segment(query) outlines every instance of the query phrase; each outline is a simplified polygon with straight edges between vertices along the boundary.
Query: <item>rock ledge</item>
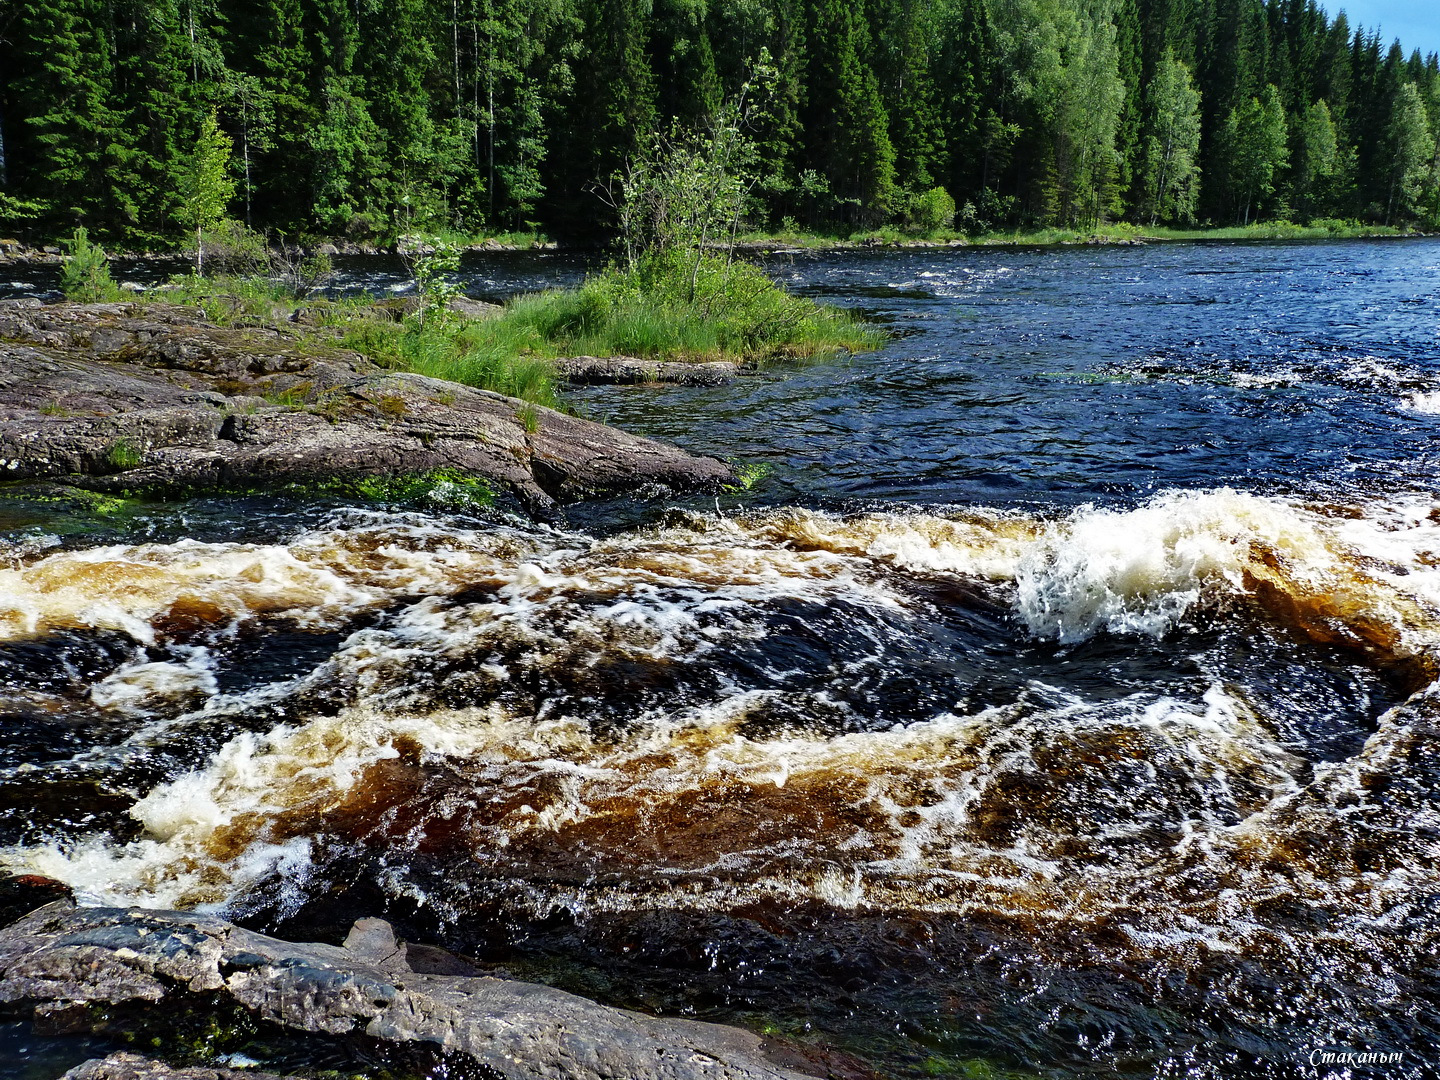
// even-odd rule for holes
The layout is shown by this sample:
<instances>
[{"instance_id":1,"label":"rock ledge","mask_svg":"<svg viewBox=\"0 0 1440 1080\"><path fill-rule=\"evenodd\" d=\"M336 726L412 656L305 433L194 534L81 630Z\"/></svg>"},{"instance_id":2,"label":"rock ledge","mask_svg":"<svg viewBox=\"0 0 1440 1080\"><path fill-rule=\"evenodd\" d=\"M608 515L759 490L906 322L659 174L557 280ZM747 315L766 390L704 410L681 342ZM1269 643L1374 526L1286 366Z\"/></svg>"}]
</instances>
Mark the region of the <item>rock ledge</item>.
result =
<instances>
[{"instance_id":1,"label":"rock ledge","mask_svg":"<svg viewBox=\"0 0 1440 1080\"><path fill-rule=\"evenodd\" d=\"M762 1038L744 1030L699 1022L658 1018L604 1006L553 988L492 977L418 973L410 969L384 923L365 919L346 942L353 947L291 943L239 928L215 916L136 909L79 908L57 900L0 932L0 1001L32 1007L37 1022L66 1032L123 1030L126 1006L152 1014L218 1002L294 1032L333 1037L361 1036L391 1044L424 1044L507 1080L814 1080L768 1059ZM85 1080L161 1077L175 1074L142 1071L148 1062L113 1062L81 1065Z\"/></svg>"},{"instance_id":2,"label":"rock ledge","mask_svg":"<svg viewBox=\"0 0 1440 1080\"><path fill-rule=\"evenodd\" d=\"M388 371L324 338L324 330L268 326L225 329L208 322L197 309L161 304L42 304L32 300L0 301L0 479L56 482L99 492L140 490L170 493L308 483L338 478L426 473L449 468L487 479L515 494L533 514L550 515L557 504L600 495L630 493L649 484L682 490L711 487L731 479L730 469L719 461L505 396L423 376Z\"/></svg>"}]
</instances>

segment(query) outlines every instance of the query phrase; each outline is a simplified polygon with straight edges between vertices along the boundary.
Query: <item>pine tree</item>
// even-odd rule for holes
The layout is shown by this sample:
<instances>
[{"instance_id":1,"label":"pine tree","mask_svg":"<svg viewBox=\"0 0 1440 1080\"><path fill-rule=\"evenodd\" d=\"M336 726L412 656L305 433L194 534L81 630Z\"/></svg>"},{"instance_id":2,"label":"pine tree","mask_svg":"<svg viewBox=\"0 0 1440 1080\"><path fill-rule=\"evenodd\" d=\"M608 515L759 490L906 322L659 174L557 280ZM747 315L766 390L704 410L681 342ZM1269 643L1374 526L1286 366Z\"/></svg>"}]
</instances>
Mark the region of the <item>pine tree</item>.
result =
<instances>
[{"instance_id":1,"label":"pine tree","mask_svg":"<svg viewBox=\"0 0 1440 1080\"><path fill-rule=\"evenodd\" d=\"M13 32L18 60L15 97L23 127L16 135L12 158L20 163L20 191L41 203L43 220L52 225L92 222L102 231L114 233L116 221L135 215L137 208L113 180L123 165L124 150L121 120L109 106L112 75L110 42L100 33L102 9L94 0L39 0L22 6Z\"/></svg>"},{"instance_id":2,"label":"pine tree","mask_svg":"<svg viewBox=\"0 0 1440 1080\"><path fill-rule=\"evenodd\" d=\"M889 131L895 152L896 182L905 192L920 193L934 187L944 154L944 138L932 70L937 62L931 54L931 43L935 38L935 14L929 0L898 0L877 11L881 21L876 31L876 74L889 122Z\"/></svg>"},{"instance_id":3,"label":"pine tree","mask_svg":"<svg viewBox=\"0 0 1440 1080\"><path fill-rule=\"evenodd\" d=\"M947 0L938 14L940 41L937 80L945 144L948 154L947 186L958 201L980 202L982 190L989 185L994 167L985 134L986 92L991 82L988 21L982 0Z\"/></svg>"},{"instance_id":4,"label":"pine tree","mask_svg":"<svg viewBox=\"0 0 1440 1080\"><path fill-rule=\"evenodd\" d=\"M845 0L811 0L807 29L807 85L810 92L804 119L806 161L825 180L837 201L836 209L841 219L864 226L882 221L893 211L895 198L895 154L875 74L862 60L868 49L868 34L853 5Z\"/></svg>"},{"instance_id":5,"label":"pine tree","mask_svg":"<svg viewBox=\"0 0 1440 1080\"><path fill-rule=\"evenodd\" d=\"M608 184L622 172L626 161L658 130L655 78L646 52L649 39L648 6L641 0L579 0L580 27L577 35L573 85L556 124L553 159L557 168L548 206L551 220L567 233L593 234L602 223L592 206L582 201L582 195L596 184Z\"/></svg>"}]
</instances>

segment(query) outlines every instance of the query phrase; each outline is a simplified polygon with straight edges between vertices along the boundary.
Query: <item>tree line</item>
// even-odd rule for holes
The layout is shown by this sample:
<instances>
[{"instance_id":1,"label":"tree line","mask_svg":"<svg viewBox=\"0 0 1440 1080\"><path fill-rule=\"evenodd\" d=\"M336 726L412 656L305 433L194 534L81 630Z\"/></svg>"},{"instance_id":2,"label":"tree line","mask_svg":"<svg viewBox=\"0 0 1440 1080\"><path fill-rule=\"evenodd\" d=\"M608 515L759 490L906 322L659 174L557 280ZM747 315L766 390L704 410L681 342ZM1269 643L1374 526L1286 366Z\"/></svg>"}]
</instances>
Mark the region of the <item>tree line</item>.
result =
<instances>
[{"instance_id":1,"label":"tree line","mask_svg":"<svg viewBox=\"0 0 1440 1080\"><path fill-rule=\"evenodd\" d=\"M1440 224L1440 61L1330 17L1310 0L146 0L19 0L0 11L0 227L50 237L78 226L133 248L174 244L193 226L194 174L219 154L234 190L225 212L256 229L374 239L409 231L534 231L579 238L614 225L615 206L603 197L656 139L709 130L744 91L750 154L745 225L763 229L853 230L947 218L953 200L957 229L1095 225L1108 221L1179 225L1343 218L1383 224Z\"/></svg>"}]
</instances>

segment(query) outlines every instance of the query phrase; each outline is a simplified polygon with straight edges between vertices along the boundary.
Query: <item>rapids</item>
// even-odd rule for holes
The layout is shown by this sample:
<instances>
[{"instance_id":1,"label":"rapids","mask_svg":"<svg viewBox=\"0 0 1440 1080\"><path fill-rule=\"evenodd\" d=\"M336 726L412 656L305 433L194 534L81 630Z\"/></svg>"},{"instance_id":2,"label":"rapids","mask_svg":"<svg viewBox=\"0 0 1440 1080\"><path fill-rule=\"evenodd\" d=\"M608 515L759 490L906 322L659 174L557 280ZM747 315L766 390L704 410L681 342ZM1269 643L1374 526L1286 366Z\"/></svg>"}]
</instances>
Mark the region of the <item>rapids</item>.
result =
<instances>
[{"instance_id":1,"label":"rapids","mask_svg":"<svg viewBox=\"0 0 1440 1080\"><path fill-rule=\"evenodd\" d=\"M1440 493L1435 478L1440 242L1181 246L1140 249L835 254L775 259L774 272L818 297L857 305L898 332L880 354L762 375L727 388L589 388L573 398L590 416L774 469L754 490L700 501L578 507L563 530L513 518L275 498L143 505L106 518L16 509L0 561L0 862L67 881L86 902L214 909L287 936L335 937L357 915L377 914L490 965L633 1007L735 1022L847 1048L885 1076L1424 1077L1440 1074ZM529 256L473 263L473 293L542 283L553 264ZM1313 1051L1399 1054L1385 1066L1311 1066ZM380 262L351 266L347 287L385 288L390 271Z\"/></svg>"}]
</instances>

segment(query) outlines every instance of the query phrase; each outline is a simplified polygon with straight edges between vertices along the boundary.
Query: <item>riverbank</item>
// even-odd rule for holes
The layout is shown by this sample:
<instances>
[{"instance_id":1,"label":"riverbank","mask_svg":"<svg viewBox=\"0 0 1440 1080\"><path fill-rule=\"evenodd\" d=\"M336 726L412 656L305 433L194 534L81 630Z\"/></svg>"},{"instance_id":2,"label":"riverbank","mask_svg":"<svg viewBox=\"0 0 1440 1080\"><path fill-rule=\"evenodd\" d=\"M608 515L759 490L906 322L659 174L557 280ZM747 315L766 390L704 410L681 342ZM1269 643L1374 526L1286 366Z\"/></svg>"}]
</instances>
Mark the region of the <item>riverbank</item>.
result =
<instances>
[{"instance_id":1,"label":"riverbank","mask_svg":"<svg viewBox=\"0 0 1440 1080\"><path fill-rule=\"evenodd\" d=\"M1351 221L1326 221L1305 225L1280 220L1243 226L1182 229L1162 226L1146 227L1119 222L1089 230L1050 228L1035 230L1005 230L977 233L942 231L920 235L893 228L860 231L844 234L797 232L745 234L737 238L736 247L744 251L769 252L791 249L813 251L866 249L890 247L923 249L1068 246L1127 246L1180 241L1281 240L1317 240L1421 237L1427 234L1386 226L1369 225Z\"/></svg>"},{"instance_id":2,"label":"riverbank","mask_svg":"<svg viewBox=\"0 0 1440 1080\"><path fill-rule=\"evenodd\" d=\"M318 490L385 479L410 492L474 501L488 488L511 494L535 517L554 516L559 505L600 494L631 491L648 484L671 490L712 487L734 480L730 469L720 462L523 400L415 373L387 370L344 344L340 329L263 321L220 326L198 308L172 304L56 304L17 300L0 302L0 466L8 480L57 486L50 499L75 489L103 494L172 494L299 485ZM389 317L371 310L376 327Z\"/></svg>"},{"instance_id":3,"label":"riverbank","mask_svg":"<svg viewBox=\"0 0 1440 1080\"><path fill-rule=\"evenodd\" d=\"M492 237L461 237L446 241L461 252L556 251L560 244L543 234L529 233L511 233ZM355 241L340 237L319 237L284 246L306 256L371 256L397 253L397 244L377 241ZM29 245L16 239L0 237L0 265L61 264L67 259L64 248L67 238L54 238ZM193 252L181 250L135 252L111 252L112 256L125 259L173 260L179 267L193 263Z\"/></svg>"},{"instance_id":4,"label":"riverbank","mask_svg":"<svg viewBox=\"0 0 1440 1080\"><path fill-rule=\"evenodd\" d=\"M833 234L804 231L752 232L738 236L733 247L740 252L771 252L787 250L838 251L885 247L925 249L1107 245L1130 246L1141 244L1186 241L1374 239L1424 237L1431 234L1395 227L1335 219L1303 225L1285 221L1257 223L1248 226L1183 228L1117 223L1089 230L1050 228L1034 230L999 230L976 233L946 231L917 235L895 227ZM462 238L453 242L458 252L576 251L542 234L506 234L500 237ZM15 240L0 238L0 265L61 264L66 259L61 240L28 246ZM396 254L396 245L320 237L295 249L303 255L355 256ZM111 252L113 258L173 260L179 268L194 261L190 253L174 252Z\"/></svg>"}]
</instances>

